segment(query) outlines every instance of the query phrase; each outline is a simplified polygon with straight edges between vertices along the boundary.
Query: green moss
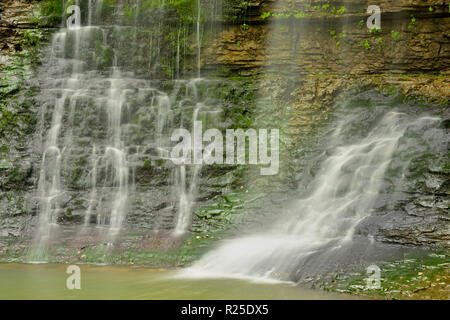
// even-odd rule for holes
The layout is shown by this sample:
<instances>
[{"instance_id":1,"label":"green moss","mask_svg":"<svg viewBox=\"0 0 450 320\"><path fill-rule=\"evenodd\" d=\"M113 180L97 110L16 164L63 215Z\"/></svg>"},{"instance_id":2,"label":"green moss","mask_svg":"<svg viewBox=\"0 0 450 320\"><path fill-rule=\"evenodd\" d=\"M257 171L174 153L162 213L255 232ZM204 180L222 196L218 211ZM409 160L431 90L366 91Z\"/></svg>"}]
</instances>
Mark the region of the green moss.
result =
<instances>
[{"instance_id":1,"label":"green moss","mask_svg":"<svg viewBox=\"0 0 450 320\"><path fill-rule=\"evenodd\" d=\"M399 32L392 30L391 33L392 39L395 41L397 41L399 36Z\"/></svg>"},{"instance_id":2,"label":"green moss","mask_svg":"<svg viewBox=\"0 0 450 320\"><path fill-rule=\"evenodd\" d=\"M264 12L261 14L261 18L264 19L269 18L271 16L271 12Z\"/></svg>"},{"instance_id":3,"label":"green moss","mask_svg":"<svg viewBox=\"0 0 450 320\"><path fill-rule=\"evenodd\" d=\"M347 107L350 108L354 108L363 107L372 108L374 105L373 100L369 98L365 99L361 98L350 98L347 103Z\"/></svg>"},{"instance_id":4,"label":"green moss","mask_svg":"<svg viewBox=\"0 0 450 320\"><path fill-rule=\"evenodd\" d=\"M381 29L374 27L376 28L372 28L370 31L370 33L375 35L381 33Z\"/></svg>"},{"instance_id":5,"label":"green moss","mask_svg":"<svg viewBox=\"0 0 450 320\"><path fill-rule=\"evenodd\" d=\"M147 159L144 161L143 168L145 170L151 170L152 168L151 163L149 159Z\"/></svg>"},{"instance_id":6,"label":"green moss","mask_svg":"<svg viewBox=\"0 0 450 320\"><path fill-rule=\"evenodd\" d=\"M101 13L100 13L102 21L108 21L112 15L113 12L117 4L117 0L103 0L101 9Z\"/></svg>"},{"instance_id":7,"label":"green moss","mask_svg":"<svg viewBox=\"0 0 450 320\"><path fill-rule=\"evenodd\" d=\"M173 0L168 3L175 8L178 15L184 23L190 23L194 22L196 18L197 4L197 0Z\"/></svg>"},{"instance_id":8,"label":"green moss","mask_svg":"<svg viewBox=\"0 0 450 320\"><path fill-rule=\"evenodd\" d=\"M322 287L330 291L362 295L375 296L381 296L396 299L402 299L414 297L416 295L420 295L422 291L433 288L442 284L443 278L448 279L448 272L450 264L448 252L437 252L426 255L410 254L408 258L391 262L378 263L381 271L381 285L379 289L367 289L366 284L368 276L364 270L350 274L336 274L331 281L322 285ZM444 286L442 293L446 290Z\"/></svg>"},{"instance_id":9,"label":"green moss","mask_svg":"<svg viewBox=\"0 0 450 320\"><path fill-rule=\"evenodd\" d=\"M412 14L409 16L411 17L410 21L408 25L408 29L410 30L414 30L417 24L417 21L414 15Z\"/></svg>"},{"instance_id":10,"label":"green moss","mask_svg":"<svg viewBox=\"0 0 450 320\"><path fill-rule=\"evenodd\" d=\"M369 44L368 40L361 40L361 46L367 50L370 50L371 48L370 44Z\"/></svg>"},{"instance_id":11,"label":"green moss","mask_svg":"<svg viewBox=\"0 0 450 320\"><path fill-rule=\"evenodd\" d=\"M346 10L346 7L345 6L341 6L336 12L338 15L342 15Z\"/></svg>"},{"instance_id":12,"label":"green moss","mask_svg":"<svg viewBox=\"0 0 450 320\"><path fill-rule=\"evenodd\" d=\"M193 226L193 231L198 233L201 232L214 232L223 231L236 224L242 218L243 214L242 209L244 208L245 202L249 197L249 196L244 189L237 189L237 191L228 193L224 195L218 196L212 199L212 203L197 209L193 212L197 219Z\"/></svg>"},{"instance_id":13,"label":"green moss","mask_svg":"<svg viewBox=\"0 0 450 320\"><path fill-rule=\"evenodd\" d=\"M381 47L383 46L383 39L380 37L376 39L376 42L380 48Z\"/></svg>"},{"instance_id":14,"label":"green moss","mask_svg":"<svg viewBox=\"0 0 450 320\"><path fill-rule=\"evenodd\" d=\"M39 2L40 14L37 18L40 26L56 26L61 23L61 19L64 7L63 6L63 1L59 0L43 0Z\"/></svg>"},{"instance_id":15,"label":"green moss","mask_svg":"<svg viewBox=\"0 0 450 320\"><path fill-rule=\"evenodd\" d=\"M223 17L225 21L230 21L238 23L238 22L242 22L244 21L248 6L250 2L251 1L233 0L223 0L222 4L223 16Z\"/></svg>"}]
</instances>

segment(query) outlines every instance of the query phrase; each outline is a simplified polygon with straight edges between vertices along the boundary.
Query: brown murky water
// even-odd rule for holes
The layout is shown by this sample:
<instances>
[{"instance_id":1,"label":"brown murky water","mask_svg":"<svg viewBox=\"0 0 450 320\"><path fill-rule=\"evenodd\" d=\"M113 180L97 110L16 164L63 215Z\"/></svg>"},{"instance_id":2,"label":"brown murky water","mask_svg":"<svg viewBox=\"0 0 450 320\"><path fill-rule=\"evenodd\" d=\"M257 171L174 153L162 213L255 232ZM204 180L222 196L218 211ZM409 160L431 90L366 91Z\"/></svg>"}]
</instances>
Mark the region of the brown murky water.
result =
<instances>
[{"instance_id":1,"label":"brown murky water","mask_svg":"<svg viewBox=\"0 0 450 320\"><path fill-rule=\"evenodd\" d=\"M288 283L262 283L249 280L233 279L182 279L174 277L178 272L170 270L130 267L79 265L81 273L80 279L81 289L68 290L66 284L69 276L66 272L68 265L56 264L10 264L0 264L0 299L201 299L325 299L347 299L348 296L333 294L321 291L305 289Z\"/></svg>"}]
</instances>

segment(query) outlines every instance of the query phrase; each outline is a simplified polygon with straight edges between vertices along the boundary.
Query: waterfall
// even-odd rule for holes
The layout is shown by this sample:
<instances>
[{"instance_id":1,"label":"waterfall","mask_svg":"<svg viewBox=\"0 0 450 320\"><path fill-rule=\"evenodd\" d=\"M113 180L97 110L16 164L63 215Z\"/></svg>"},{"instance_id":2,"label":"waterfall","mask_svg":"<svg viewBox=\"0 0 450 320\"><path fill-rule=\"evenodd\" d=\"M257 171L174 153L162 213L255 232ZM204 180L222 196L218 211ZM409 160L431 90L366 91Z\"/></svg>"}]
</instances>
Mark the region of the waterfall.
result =
<instances>
[{"instance_id":1,"label":"waterfall","mask_svg":"<svg viewBox=\"0 0 450 320\"><path fill-rule=\"evenodd\" d=\"M180 165L176 180L176 185L179 192L179 200L177 221L176 226L174 232L175 235L179 235L185 233L190 225L191 219L192 207L195 197L198 186L198 180L202 165L197 164L193 164L192 175L190 185L187 189L186 182L186 169L184 164ZM203 105L197 105L194 110L193 114L192 125L192 132L194 132L194 125L198 118L199 112ZM192 153L198 152L202 152L204 150L196 150L194 147L194 143L192 140ZM195 96L197 95L196 90L195 91ZM195 83L193 85L195 89Z\"/></svg>"},{"instance_id":2,"label":"waterfall","mask_svg":"<svg viewBox=\"0 0 450 320\"><path fill-rule=\"evenodd\" d=\"M94 145L92 149L92 170L90 174L91 184L91 194L90 194L88 207L84 220L84 225L85 227L89 225L91 217L93 213L93 209L96 203L97 193L97 188L96 190L97 182L97 172L98 160L96 152L96 146ZM100 221L100 219L97 220Z\"/></svg>"},{"instance_id":3,"label":"waterfall","mask_svg":"<svg viewBox=\"0 0 450 320\"><path fill-rule=\"evenodd\" d=\"M325 264L342 248L352 243L356 226L366 217L370 215L381 190L386 182L387 171L398 149L407 145L408 131L433 125L440 119L426 116L417 118L401 112L389 111L379 106L378 116L371 122L362 120L365 114L375 112L366 108L353 109L340 119L331 134L326 138L328 142L318 172L306 187L302 185L298 192L298 199L285 206L282 211L274 214L275 218L266 220L266 226L253 233L226 241L183 272L181 276L196 277L252 277L268 279L285 279L307 267L314 263Z\"/></svg>"},{"instance_id":4,"label":"waterfall","mask_svg":"<svg viewBox=\"0 0 450 320\"><path fill-rule=\"evenodd\" d=\"M136 199L135 171L146 163L156 167L164 160L164 166L171 168L172 174L175 178L172 187L175 197L171 201L178 211L173 213L173 227L176 235L185 233L191 224L192 212L200 179L201 165L189 166L174 166L169 157L172 143L170 139L172 131L179 127L191 127L202 113L210 114L210 118L219 115L220 106L215 106L205 89L209 84L216 85L214 80L200 79L200 0L197 9L197 41L198 49L197 78L190 80L176 79L168 90L161 89L162 85L142 72L142 66L135 67L129 53L129 36L136 44L134 55L140 55L139 39L140 35L139 5L131 7L134 12L130 25L123 25L123 6L109 8L107 2L88 0L85 25L72 29L64 27L54 34L40 73L41 89L39 96L42 107L41 127L42 153L37 195L39 202L38 225L33 245L39 253L33 251L29 258L34 261L44 261L46 248L56 243L63 229L64 219L75 219L77 226L73 239L88 237L94 241L113 243L127 224L127 216ZM176 33L176 50L173 63L168 64L178 79L181 72L181 36L186 47L186 26L181 25ZM149 37L150 55L160 50L160 37L144 34ZM162 58L158 54L147 71L156 71ZM111 21L102 21L106 8L108 8ZM116 20L118 24L107 25ZM160 227L155 223L155 230Z\"/></svg>"}]
</instances>

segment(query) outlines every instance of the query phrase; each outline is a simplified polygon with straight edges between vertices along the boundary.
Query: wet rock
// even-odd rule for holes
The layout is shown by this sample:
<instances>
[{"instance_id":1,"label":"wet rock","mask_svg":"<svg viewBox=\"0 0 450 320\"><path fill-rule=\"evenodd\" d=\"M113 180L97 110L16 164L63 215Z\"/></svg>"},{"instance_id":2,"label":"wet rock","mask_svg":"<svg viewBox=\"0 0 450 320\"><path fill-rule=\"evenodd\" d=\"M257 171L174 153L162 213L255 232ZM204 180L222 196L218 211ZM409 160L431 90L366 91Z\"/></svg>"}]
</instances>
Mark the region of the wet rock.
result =
<instances>
[{"instance_id":1,"label":"wet rock","mask_svg":"<svg viewBox=\"0 0 450 320\"><path fill-rule=\"evenodd\" d=\"M371 34L364 25L360 25L359 21L364 21L369 17L366 13L367 5L361 2L348 5L342 15L331 14L326 10L314 9L304 0L295 1L270 3L268 7L259 6L259 13L271 12L272 16L267 19L256 17L257 23L250 23L248 30L244 30L238 25L229 25L217 34L211 45L205 47L202 63L205 69L220 66L229 72L241 75L257 74L263 72L263 68L272 68L280 72L304 74L357 74L390 72L395 73L409 72L412 65L415 72L439 72L448 73L450 64L450 41L446 35L450 22L446 15L448 8L439 0L424 3L414 2L400 2L382 6L383 24L381 34ZM295 10L305 13L305 17L297 19L292 15L289 19L277 20L273 14L293 12ZM429 83L424 85L429 92L444 90L448 93L448 88ZM411 92L415 90L415 84L404 82L405 91ZM416 23L411 27L411 15L415 15ZM329 5L338 7L342 4L331 1ZM429 6L434 6L434 12L429 12ZM365 41L369 45L365 47L360 44ZM396 37L391 36L393 31L398 33ZM341 32L345 30L345 38Z\"/></svg>"}]
</instances>

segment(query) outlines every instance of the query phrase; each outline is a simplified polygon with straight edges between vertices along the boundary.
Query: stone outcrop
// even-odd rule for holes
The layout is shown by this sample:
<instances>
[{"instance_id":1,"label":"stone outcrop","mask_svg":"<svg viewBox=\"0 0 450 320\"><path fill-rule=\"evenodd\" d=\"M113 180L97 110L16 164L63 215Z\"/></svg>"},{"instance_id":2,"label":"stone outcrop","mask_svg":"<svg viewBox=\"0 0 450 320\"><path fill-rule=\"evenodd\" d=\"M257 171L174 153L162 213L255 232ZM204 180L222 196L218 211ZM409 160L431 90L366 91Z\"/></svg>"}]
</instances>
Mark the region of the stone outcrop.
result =
<instances>
[{"instance_id":1,"label":"stone outcrop","mask_svg":"<svg viewBox=\"0 0 450 320\"><path fill-rule=\"evenodd\" d=\"M323 2L297 1L266 2L254 3L251 12L255 12L244 25L222 25L222 30L215 35L212 43L205 44L203 64L206 69L220 67L224 72L246 75L260 74L272 71L291 74L370 74L393 73L438 73L448 74L450 70L450 14L448 6L444 1L378 1L381 11L381 31L370 31L366 25L366 21L369 16L366 11L371 1L358 1L330 2L326 8ZM264 19L260 16L268 12L272 15ZM337 13L340 8L344 8L342 13Z\"/></svg>"},{"instance_id":2,"label":"stone outcrop","mask_svg":"<svg viewBox=\"0 0 450 320\"><path fill-rule=\"evenodd\" d=\"M24 0L5 0L0 3L0 66L10 63L11 55L21 51L23 48L24 33L28 30L37 28L37 22L33 20L33 11L35 7L30 1Z\"/></svg>"}]
</instances>

